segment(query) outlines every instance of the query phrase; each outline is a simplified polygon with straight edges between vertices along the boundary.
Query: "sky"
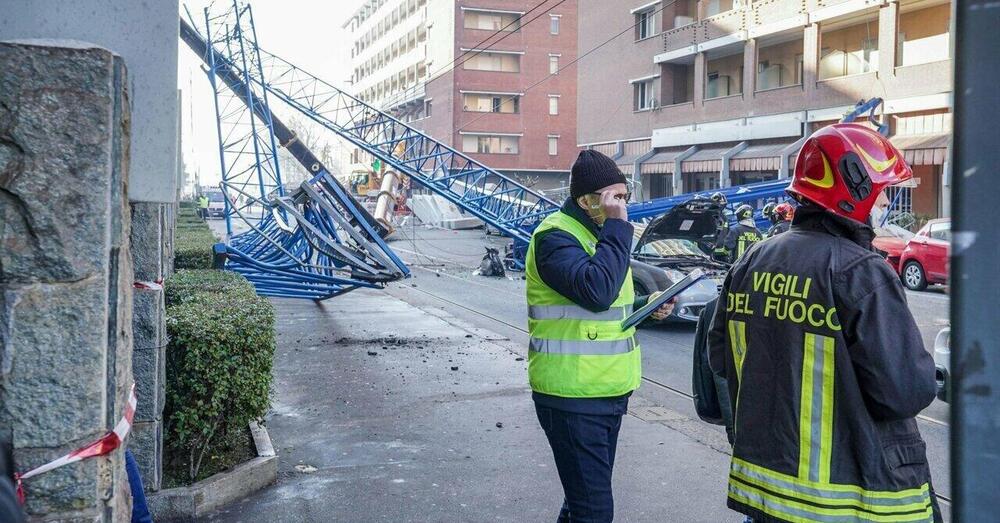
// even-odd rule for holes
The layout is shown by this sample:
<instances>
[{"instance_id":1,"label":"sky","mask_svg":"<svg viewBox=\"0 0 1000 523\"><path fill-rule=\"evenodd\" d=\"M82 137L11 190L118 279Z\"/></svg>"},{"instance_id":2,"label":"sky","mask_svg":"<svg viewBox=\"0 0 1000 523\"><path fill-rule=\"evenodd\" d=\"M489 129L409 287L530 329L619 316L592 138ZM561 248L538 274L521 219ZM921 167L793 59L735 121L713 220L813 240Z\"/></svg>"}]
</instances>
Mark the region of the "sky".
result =
<instances>
[{"instance_id":1,"label":"sky","mask_svg":"<svg viewBox=\"0 0 1000 523\"><path fill-rule=\"evenodd\" d=\"M349 91L351 41L349 31L340 27L364 0L253 0L251 4L259 43L262 48L279 56L337 86ZM207 77L201 70L202 61L183 42L179 40L178 73L178 88L183 91L182 124L182 139L184 160L189 174L199 174L202 185L217 185L221 178L213 94ZM187 19L185 5L200 29L204 26L203 9L212 3L206 0L182 1L180 15ZM271 110L285 122L297 114L281 106L281 102L273 102ZM344 144L334 133L323 130L335 148ZM216 5L228 4L230 0L216 0Z\"/></svg>"}]
</instances>

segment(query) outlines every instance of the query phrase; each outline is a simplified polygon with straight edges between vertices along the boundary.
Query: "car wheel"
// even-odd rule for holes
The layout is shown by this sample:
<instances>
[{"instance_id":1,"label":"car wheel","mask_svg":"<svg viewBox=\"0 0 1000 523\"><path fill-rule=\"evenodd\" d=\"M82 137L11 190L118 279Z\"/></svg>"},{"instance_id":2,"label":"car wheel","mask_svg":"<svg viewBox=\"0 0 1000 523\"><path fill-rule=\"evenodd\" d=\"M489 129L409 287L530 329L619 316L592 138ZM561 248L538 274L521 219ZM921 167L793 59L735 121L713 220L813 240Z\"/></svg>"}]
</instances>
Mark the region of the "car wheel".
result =
<instances>
[{"instance_id":1,"label":"car wheel","mask_svg":"<svg viewBox=\"0 0 1000 523\"><path fill-rule=\"evenodd\" d=\"M902 273L902 279L905 286L910 290L921 291L927 288L927 283L926 276L922 267L918 262L910 260L904 265Z\"/></svg>"}]
</instances>

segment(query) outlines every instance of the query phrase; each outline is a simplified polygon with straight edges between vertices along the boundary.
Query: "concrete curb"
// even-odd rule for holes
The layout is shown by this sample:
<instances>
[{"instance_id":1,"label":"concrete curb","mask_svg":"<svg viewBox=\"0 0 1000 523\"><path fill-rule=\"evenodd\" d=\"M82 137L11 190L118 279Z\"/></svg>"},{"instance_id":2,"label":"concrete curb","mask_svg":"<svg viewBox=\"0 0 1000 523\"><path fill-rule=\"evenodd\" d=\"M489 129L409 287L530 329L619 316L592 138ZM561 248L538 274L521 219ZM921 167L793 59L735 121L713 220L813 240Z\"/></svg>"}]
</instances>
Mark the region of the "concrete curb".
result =
<instances>
[{"instance_id":1,"label":"concrete curb","mask_svg":"<svg viewBox=\"0 0 1000 523\"><path fill-rule=\"evenodd\" d=\"M147 498L150 511L156 522L187 522L192 521L228 504L243 498L275 482L277 478L278 459L271 443L267 430L256 422L251 422L250 426L258 456L225 472L219 473L189 486L162 490L151 494Z\"/></svg>"}]
</instances>

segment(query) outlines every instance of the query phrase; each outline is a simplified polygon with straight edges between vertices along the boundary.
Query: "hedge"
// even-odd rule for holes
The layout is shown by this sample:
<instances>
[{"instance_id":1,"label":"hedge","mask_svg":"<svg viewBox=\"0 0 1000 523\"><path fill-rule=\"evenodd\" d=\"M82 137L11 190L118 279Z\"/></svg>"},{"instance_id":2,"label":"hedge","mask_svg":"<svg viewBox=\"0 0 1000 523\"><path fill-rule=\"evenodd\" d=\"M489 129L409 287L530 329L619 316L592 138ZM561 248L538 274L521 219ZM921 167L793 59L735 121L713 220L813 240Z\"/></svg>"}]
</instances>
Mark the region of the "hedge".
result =
<instances>
[{"instance_id":1,"label":"hedge","mask_svg":"<svg viewBox=\"0 0 1000 523\"><path fill-rule=\"evenodd\" d=\"M218 240L207 224L199 218L194 218L198 221L192 221L183 211L179 216L175 231L174 264L177 269L212 269L213 253L213 246Z\"/></svg>"},{"instance_id":2,"label":"hedge","mask_svg":"<svg viewBox=\"0 0 1000 523\"><path fill-rule=\"evenodd\" d=\"M256 295L251 284L239 274L213 270L181 270L167 280L165 285L167 328L170 337L166 360L165 448L167 469L175 474L183 474L189 482L197 481L214 472L214 468L225 468L238 463L225 463L205 471L205 460L226 454L225 446L246 430L249 421L262 417L269 408L272 361L275 346L274 311L269 301Z\"/></svg>"}]
</instances>

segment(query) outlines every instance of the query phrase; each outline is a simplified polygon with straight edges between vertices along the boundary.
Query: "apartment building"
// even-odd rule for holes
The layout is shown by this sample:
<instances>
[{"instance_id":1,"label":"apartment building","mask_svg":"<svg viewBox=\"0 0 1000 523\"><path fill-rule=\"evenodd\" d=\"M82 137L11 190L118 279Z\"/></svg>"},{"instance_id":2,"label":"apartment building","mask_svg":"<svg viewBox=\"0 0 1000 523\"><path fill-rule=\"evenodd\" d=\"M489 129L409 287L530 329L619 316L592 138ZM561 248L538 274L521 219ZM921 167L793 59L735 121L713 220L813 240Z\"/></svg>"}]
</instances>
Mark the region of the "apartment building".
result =
<instances>
[{"instance_id":1,"label":"apartment building","mask_svg":"<svg viewBox=\"0 0 1000 523\"><path fill-rule=\"evenodd\" d=\"M559 68L577 58L577 0L456 0L372 0L360 8L345 24L355 36L353 86L357 95L486 165L543 191L568 184L568 171L579 149L576 145L576 74L572 70L559 74Z\"/></svg>"},{"instance_id":2,"label":"apartment building","mask_svg":"<svg viewBox=\"0 0 1000 523\"><path fill-rule=\"evenodd\" d=\"M656 1L630 0L618 2L588 2L580 5L579 49L591 49L634 23L634 34L615 39L580 63L578 77L578 144L611 154L623 170L641 184L643 197L651 198L789 176L804 137L821 126L835 122L859 100L882 96L892 141L915 170L915 187L900 189L900 206L919 216L934 217L948 214L952 87L951 2L938 0L697 0Z\"/></svg>"}]
</instances>

